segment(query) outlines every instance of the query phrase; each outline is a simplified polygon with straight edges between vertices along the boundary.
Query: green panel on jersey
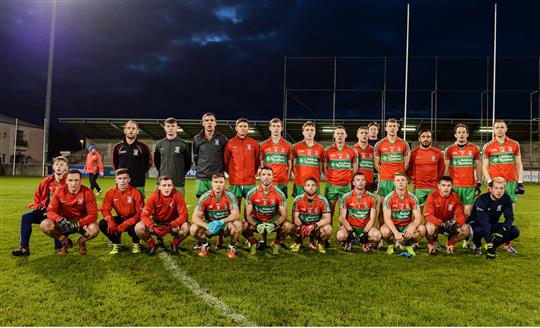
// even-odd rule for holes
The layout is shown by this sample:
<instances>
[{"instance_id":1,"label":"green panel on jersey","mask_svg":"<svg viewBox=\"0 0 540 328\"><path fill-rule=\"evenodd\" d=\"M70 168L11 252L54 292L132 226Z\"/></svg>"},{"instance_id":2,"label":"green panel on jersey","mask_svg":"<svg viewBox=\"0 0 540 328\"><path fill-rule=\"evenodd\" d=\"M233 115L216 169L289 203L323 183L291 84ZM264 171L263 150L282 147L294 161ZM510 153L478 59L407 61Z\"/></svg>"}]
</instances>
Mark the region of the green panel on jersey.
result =
<instances>
[{"instance_id":1,"label":"green panel on jersey","mask_svg":"<svg viewBox=\"0 0 540 328\"><path fill-rule=\"evenodd\" d=\"M296 157L296 165L299 166L314 166L316 167L320 165L319 162L319 157L315 156L300 155Z\"/></svg>"},{"instance_id":2,"label":"green panel on jersey","mask_svg":"<svg viewBox=\"0 0 540 328\"><path fill-rule=\"evenodd\" d=\"M348 208L347 211L348 216L349 216L355 219L365 219L369 217L371 209L358 209Z\"/></svg>"},{"instance_id":3,"label":"green panel on jersey","mask_svg":"<svg viewBox=\"0 0 540 328\"><path fill-rule=\"evenodd\" d=\"M489 159L489 164L514 164L515 162L515 157L513 153L501 153L499 154L495 154L490 156Z\"/></svg>"},{"instance_id":4,"label":"green panel on jersey","mask_svg":"<svg viewBox=\"0 0 540 328\"><path fill-rule=\"evenodd\" d=\"M463 167L470 167L474 166L475 162L475 158L471 156L466 156L462 157L452 157L449 164L450 166Z\"/></svg>"},{"instance_id":5,"label":"green panel on jersey","mask_svg":"<svg viewBox=\"0 0 540 328\"><path fill-rule=\"evenodd\" d=\"M264 162L268 164L287 164L288 162L288 158L287 154L273 153L268 153L264 155Z\"/></svg>"},{"instance_id":6,"label":"green panel on jersey","mask_svg":"<svg viewBox=\"0 0 540 328\"><path fill-rule=\"evenodd\" d=\"M404 221L409 220L410 216L411 216L412 210L391 210L391 216L393 220L398 221Z\"/></svg>"},{"instance_id":7,"label":"green panel on jersey","mask_svg":"<svg viewBox=\"0 0 540 328\"><path fill-rule=\"evenodd\" d=\"M328 164L328 168L330 169L339 170L348 170L352 169L352 164L350 160L329 160Z\"/></svg>"},{"instance_id":8,"label":"green panel on jersey","mask_svg":"<svg viewBox=\"0 0 540 328\"><path fill-rule=\"evenodd\" d=\"M404 159L404 157L402 153L394 152L389 152L387 153L383 153L381 156L381 161L385 163L398 163L403 161Z\"/></svg>"},{"instance_id":9,"label":"green panel on jersey","mask_svg":"<svg viewBox=\"0 0 540 328\"><path fill-rule=\"evenodd\" d=\"M370 159L362 158L360 158L359 161L359 168L362 169L366 169L373 170L374 166L374 161Z\"/></svg>"}]
</instances>

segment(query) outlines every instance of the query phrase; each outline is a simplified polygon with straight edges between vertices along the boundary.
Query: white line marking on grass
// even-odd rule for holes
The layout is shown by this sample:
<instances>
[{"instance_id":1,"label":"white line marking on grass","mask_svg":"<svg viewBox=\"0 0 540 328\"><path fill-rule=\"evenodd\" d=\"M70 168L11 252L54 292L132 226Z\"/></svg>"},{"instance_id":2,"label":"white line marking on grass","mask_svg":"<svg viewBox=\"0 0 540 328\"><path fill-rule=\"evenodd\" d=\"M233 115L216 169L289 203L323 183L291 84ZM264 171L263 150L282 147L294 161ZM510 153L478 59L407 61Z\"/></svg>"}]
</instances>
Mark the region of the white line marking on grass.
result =
<instances>
[{"instance_id":1,"label":"white line marking on grass","mask_svg":"<svg viewBox=\"0 0 540 328\"><path fill-rule=\"evenodd\" d=\"M236 323L247 326L256 326L256 324L241 314L236 312L230 308L224 303L214 296L203 290L194 279L187 275L186 271L182 269L177 265L172 257L165 252L161 252L159 255L167 269L183 284L197 296L216 309L225 316L235 321Z\"/></svg>"}]
</instances>

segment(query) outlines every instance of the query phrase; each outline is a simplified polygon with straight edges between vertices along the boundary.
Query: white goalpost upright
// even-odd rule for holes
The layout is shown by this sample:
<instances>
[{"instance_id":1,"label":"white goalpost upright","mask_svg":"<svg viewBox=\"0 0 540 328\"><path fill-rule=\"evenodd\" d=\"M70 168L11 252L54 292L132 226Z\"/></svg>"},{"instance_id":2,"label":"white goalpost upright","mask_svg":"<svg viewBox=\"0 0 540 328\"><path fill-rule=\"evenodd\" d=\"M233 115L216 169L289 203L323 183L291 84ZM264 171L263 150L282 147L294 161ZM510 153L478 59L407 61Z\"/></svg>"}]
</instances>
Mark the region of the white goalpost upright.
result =
<instances>
[{"instance_id":1,"label":"white goalpost upright","mask_svg":"<svg viewBox=\"0 0 540 328\"><path fill-rule=\"evenodd\" d=\"M495 120L496 104L495 106L496 94L496 58L497 36L497 3L495 3L494 6L494 33L493 60L493 72L492 95L492 129L494 128ZM494 131L492 131L492 138L494 138Z\"/></svg>"},{"instance_id":2,"label":"white goalpost upright","mask_svg":"<svg viewBox=\"0 0 540 328\"><path fill-rule=\"evenodd\" d=\"M411 4L407 3L406 34L406 41L405 64L405 73L404 96L404 111L403 134L403 138L406 142L407 124L407 113L408 91L408 73L409 51L409 27L410 9L410 5Z\"/></svg>"}]
</instances>

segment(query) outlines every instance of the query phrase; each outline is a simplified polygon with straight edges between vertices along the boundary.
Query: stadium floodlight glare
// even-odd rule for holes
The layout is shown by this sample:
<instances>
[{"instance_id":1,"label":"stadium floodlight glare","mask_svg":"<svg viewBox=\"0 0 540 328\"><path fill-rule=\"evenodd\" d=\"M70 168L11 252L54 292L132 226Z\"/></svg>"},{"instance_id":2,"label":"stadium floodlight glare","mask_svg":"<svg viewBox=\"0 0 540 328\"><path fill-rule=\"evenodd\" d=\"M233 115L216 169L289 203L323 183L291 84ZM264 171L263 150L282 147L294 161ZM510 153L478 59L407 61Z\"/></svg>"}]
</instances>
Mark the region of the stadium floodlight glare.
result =
<instances>
[{"instance_id":1,"label":"stadium floodlight glare","mask_svg":"<svg viewBox=\"0 0 540 328\"><path fill-rule=\"evenodd\" d=\"M408 126L403 126L401 129L401 131L414 132L416 131L417 127L418 126L410 125L406 125Z\"/></svg>"},{"instance_id":2,"label":"stadium floodlight glare","mask_svg":"<svg viewBox=\"0 0 540 328\"><path fill-rule=\"evenodd\" d=\"M492 127L488 126L484 127L480 127L479 130L480 133L492 133L493 131Z\"/></svg>"},{"instance_id":3,"label":"stadium floodlight glare","mask_svg":"<svg viewBox=\"0 0 540 328\"><path fill-rule=\"evenodd\" d=\"M181 128L177 128L177 132L183 132L185 131Z\"/></svg>"},{"instance_id":4,"label":"stadium floodlight glare","mask_svg":"<svg viewBox=\"0 0 540 328\"><path fill-rule=\"evenodd\" d=\"M334 128L330 127L322 127L322 130L320 130L324 133L332 133L334 132Z\"/></svg>"},{"instance_id":5,"label":"stadium floodlight glare","mask_svg":"<svg viewBox=\"0 0 540 328\"><path fill-rule=\"evenodd\" d=\"M255 134L256 133L254 129L250 128L248 131L249 134Z\"/></svg>"}]
</instances>

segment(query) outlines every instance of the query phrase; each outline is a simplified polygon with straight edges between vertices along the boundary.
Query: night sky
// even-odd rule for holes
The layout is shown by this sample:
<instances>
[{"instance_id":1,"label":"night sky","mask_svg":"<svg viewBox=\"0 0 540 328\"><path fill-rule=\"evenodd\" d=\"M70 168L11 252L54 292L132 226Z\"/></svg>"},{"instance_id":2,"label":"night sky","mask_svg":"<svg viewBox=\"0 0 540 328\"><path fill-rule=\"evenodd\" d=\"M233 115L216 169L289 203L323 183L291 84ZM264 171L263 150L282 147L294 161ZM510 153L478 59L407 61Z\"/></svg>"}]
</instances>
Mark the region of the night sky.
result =
<instances>
[{"instance_id":1,"label":"night sky","mask_svg":"<svg viewBox=\"0 0 540 328\"><path fill-rule=\"evenodd\" d=\"M58 2L52 113L53 118L68 117L199 118L203 112L212 111L220 118L234 119L243 116L253 119L266 119L283 114L283 56L400 57L405 55L406 1L261 1L89 1L62 1ZM50 1L0 0L0 113L38 124L42 123L44 114L51 8ZM493 1L411 1L410 57L480 57L493 56ZM538 89L538 58L540 51L540 1L499 0L497 56L530 57L537 58L500 59L497 69L497 90L520 90L497 93L497 110L501 118L529 118L529 92ZM480 93L489 83L485 59L440 58L438 67L439 115L448 118L465 114L479 118ZM359 60L338 59L337 88L355 90L338 92L336 117L341 118L379 118L384 66L381 58ZM289 59L287 87L294 89L332 88L333 61L329 59L307 60ZM434 89L434 59L410 59L410 117L429 117L430 92ZM289 99L289 117L331 118L331 94L326 92L291 91ZM404 68L402 58L388 59L387 76L387 116L402 117L403 103Z\"/></svg>"}]
</instances>

